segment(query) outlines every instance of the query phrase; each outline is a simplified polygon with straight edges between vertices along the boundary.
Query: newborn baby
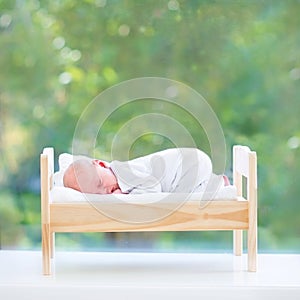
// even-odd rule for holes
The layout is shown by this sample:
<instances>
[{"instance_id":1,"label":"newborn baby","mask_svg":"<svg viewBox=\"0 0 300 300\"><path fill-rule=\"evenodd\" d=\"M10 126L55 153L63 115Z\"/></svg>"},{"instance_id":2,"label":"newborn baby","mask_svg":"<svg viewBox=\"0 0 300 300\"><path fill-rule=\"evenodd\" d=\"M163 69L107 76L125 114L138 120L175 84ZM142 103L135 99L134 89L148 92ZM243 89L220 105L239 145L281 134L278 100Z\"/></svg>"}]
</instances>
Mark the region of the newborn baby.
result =
<instances>
[{"instance_id":1,"label":"newborn baby","mask_svg":"<svg viewBox=\"0 0 300 300\"><path fill-rule=\"evenodd\" d=\"M126 193L139 194L144 193L167 192L187 193L204 191L207 184L212 174L212 166L211 161L207 154L196 148L172 148L127 161L122 162L115 160L110 163L88 158L79 159L73 162L67 169L64 174L63 181L65 187L71 188L84 193L101 194ZM227 177L223 175L224 185L230 185L229 181Z\"/></svg>"}]
</instances>

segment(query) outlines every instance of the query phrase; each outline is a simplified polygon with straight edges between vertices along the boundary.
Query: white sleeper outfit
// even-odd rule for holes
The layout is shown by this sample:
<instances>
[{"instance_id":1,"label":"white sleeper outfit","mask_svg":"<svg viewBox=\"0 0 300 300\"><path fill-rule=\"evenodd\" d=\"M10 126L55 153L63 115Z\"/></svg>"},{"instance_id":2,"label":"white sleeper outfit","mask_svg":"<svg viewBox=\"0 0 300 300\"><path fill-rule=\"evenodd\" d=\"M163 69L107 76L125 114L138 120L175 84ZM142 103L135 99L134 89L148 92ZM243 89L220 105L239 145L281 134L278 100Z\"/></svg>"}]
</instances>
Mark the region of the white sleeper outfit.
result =
<instances>
[{"instance_id":1,"label":"white sleeper outfit","mask_svg":"<svg viewBox=\"0 0 300 300\"><path fill-rule=\"evenodd\" d=\"M200 150L195 148L173 148L151 154L128 161L123 162L115 160L110 163L110 167L116 176L120 188L123 193L139 194L144 193L169 192L182 193L199 192L204 191L207 183L211 177L212 173L212 164L208 155Z\"/></svg>"}]
</instances>

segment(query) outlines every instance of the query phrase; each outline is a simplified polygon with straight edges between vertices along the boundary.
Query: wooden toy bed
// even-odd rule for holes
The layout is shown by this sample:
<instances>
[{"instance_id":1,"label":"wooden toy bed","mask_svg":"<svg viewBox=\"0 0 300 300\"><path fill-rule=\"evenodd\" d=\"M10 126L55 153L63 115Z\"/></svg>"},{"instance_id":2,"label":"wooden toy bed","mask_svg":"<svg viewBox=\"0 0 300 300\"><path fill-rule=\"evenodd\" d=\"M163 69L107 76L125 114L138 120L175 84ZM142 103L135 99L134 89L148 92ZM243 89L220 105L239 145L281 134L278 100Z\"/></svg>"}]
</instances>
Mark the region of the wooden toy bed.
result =
<instances>
[{"instance_id":1,"label":"wooden toy bed","mask_svg":"<svg viewBox=\"0 0 300 300\"><path fill-rule=\"evenodd\" d=\"M122 222L101 213L88 201L67 201L54 202L51 198L51 192L53 188L54 152L53 148L45 148L40 157L41 179L41 210L43 275L51 275L51 259L54 253L54 240L56 232L115 232L160 231L189 231L212 230L228 230L233 231L234 255L241 255L243 251L243 230L247 231L248 249L248 271L256 271L257 259L257 163L256 152L251 151L247 146L233 146L233 184L236 188L236 195L234 199L203 200L199 201L191 200L184 201L177 209L171 212L165 217L153 222L137 223ZM155 203L149 204L154 211L167 210L167 205L160 205ZM127 202L115 205L113 209L122 211L126 210Z\"/></svg>"}]
</instances>

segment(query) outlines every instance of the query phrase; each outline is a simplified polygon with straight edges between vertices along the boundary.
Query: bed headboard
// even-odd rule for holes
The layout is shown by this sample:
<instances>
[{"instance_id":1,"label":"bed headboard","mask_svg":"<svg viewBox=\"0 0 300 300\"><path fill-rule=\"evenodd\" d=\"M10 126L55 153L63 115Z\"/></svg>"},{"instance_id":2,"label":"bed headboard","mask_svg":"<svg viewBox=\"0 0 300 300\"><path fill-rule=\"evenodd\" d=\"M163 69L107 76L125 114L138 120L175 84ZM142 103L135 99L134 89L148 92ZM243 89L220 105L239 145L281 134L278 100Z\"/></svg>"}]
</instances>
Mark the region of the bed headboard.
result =
<instances>
[{"instance_id":1,"label":"bed headboard","mask_svg":"<svg viewBox=\"0 0 300 300\"><path fill-rule=\"evenodd\" d=\"M49 148L44 148L42 153L40 156L40 172L41 176L40 177L41 183L40 181L41 187L41 212L42 224L49 224L50 219L49 212L49 202L50 200L49 193L53 186L54 161L54 149L51 147L47 147Z\"/></svg>"}]
</instances>

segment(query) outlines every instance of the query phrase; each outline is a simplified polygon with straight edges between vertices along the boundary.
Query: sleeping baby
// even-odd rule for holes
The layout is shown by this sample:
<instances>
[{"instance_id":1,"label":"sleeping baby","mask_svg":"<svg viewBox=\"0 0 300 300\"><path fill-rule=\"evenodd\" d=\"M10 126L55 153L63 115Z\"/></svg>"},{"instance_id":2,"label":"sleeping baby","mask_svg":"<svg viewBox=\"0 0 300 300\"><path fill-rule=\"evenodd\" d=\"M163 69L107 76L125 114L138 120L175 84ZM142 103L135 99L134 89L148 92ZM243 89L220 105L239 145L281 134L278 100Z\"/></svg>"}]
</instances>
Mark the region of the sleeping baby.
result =
<instances>
[{"instance_id":1,"label":"sleeping baby","mask_svg":"<svg viewBox=\"0 0 300 300\"><path fill-rule=\"evenodd\" d=\"M200 150L195 148L172 148L127 161L120 161L114 160L110 163L105 162L87 157L76 160L69 165L64 174L63 179L64 186L71 188L83 193L102 194L129 194L153 193L162 192L187 193L205 191L207 184L212 176L217 176L212 173L212 164L209 156ZM221 175L222 185L230 185L227 176Z\"/></svg>"}]
</instances>

